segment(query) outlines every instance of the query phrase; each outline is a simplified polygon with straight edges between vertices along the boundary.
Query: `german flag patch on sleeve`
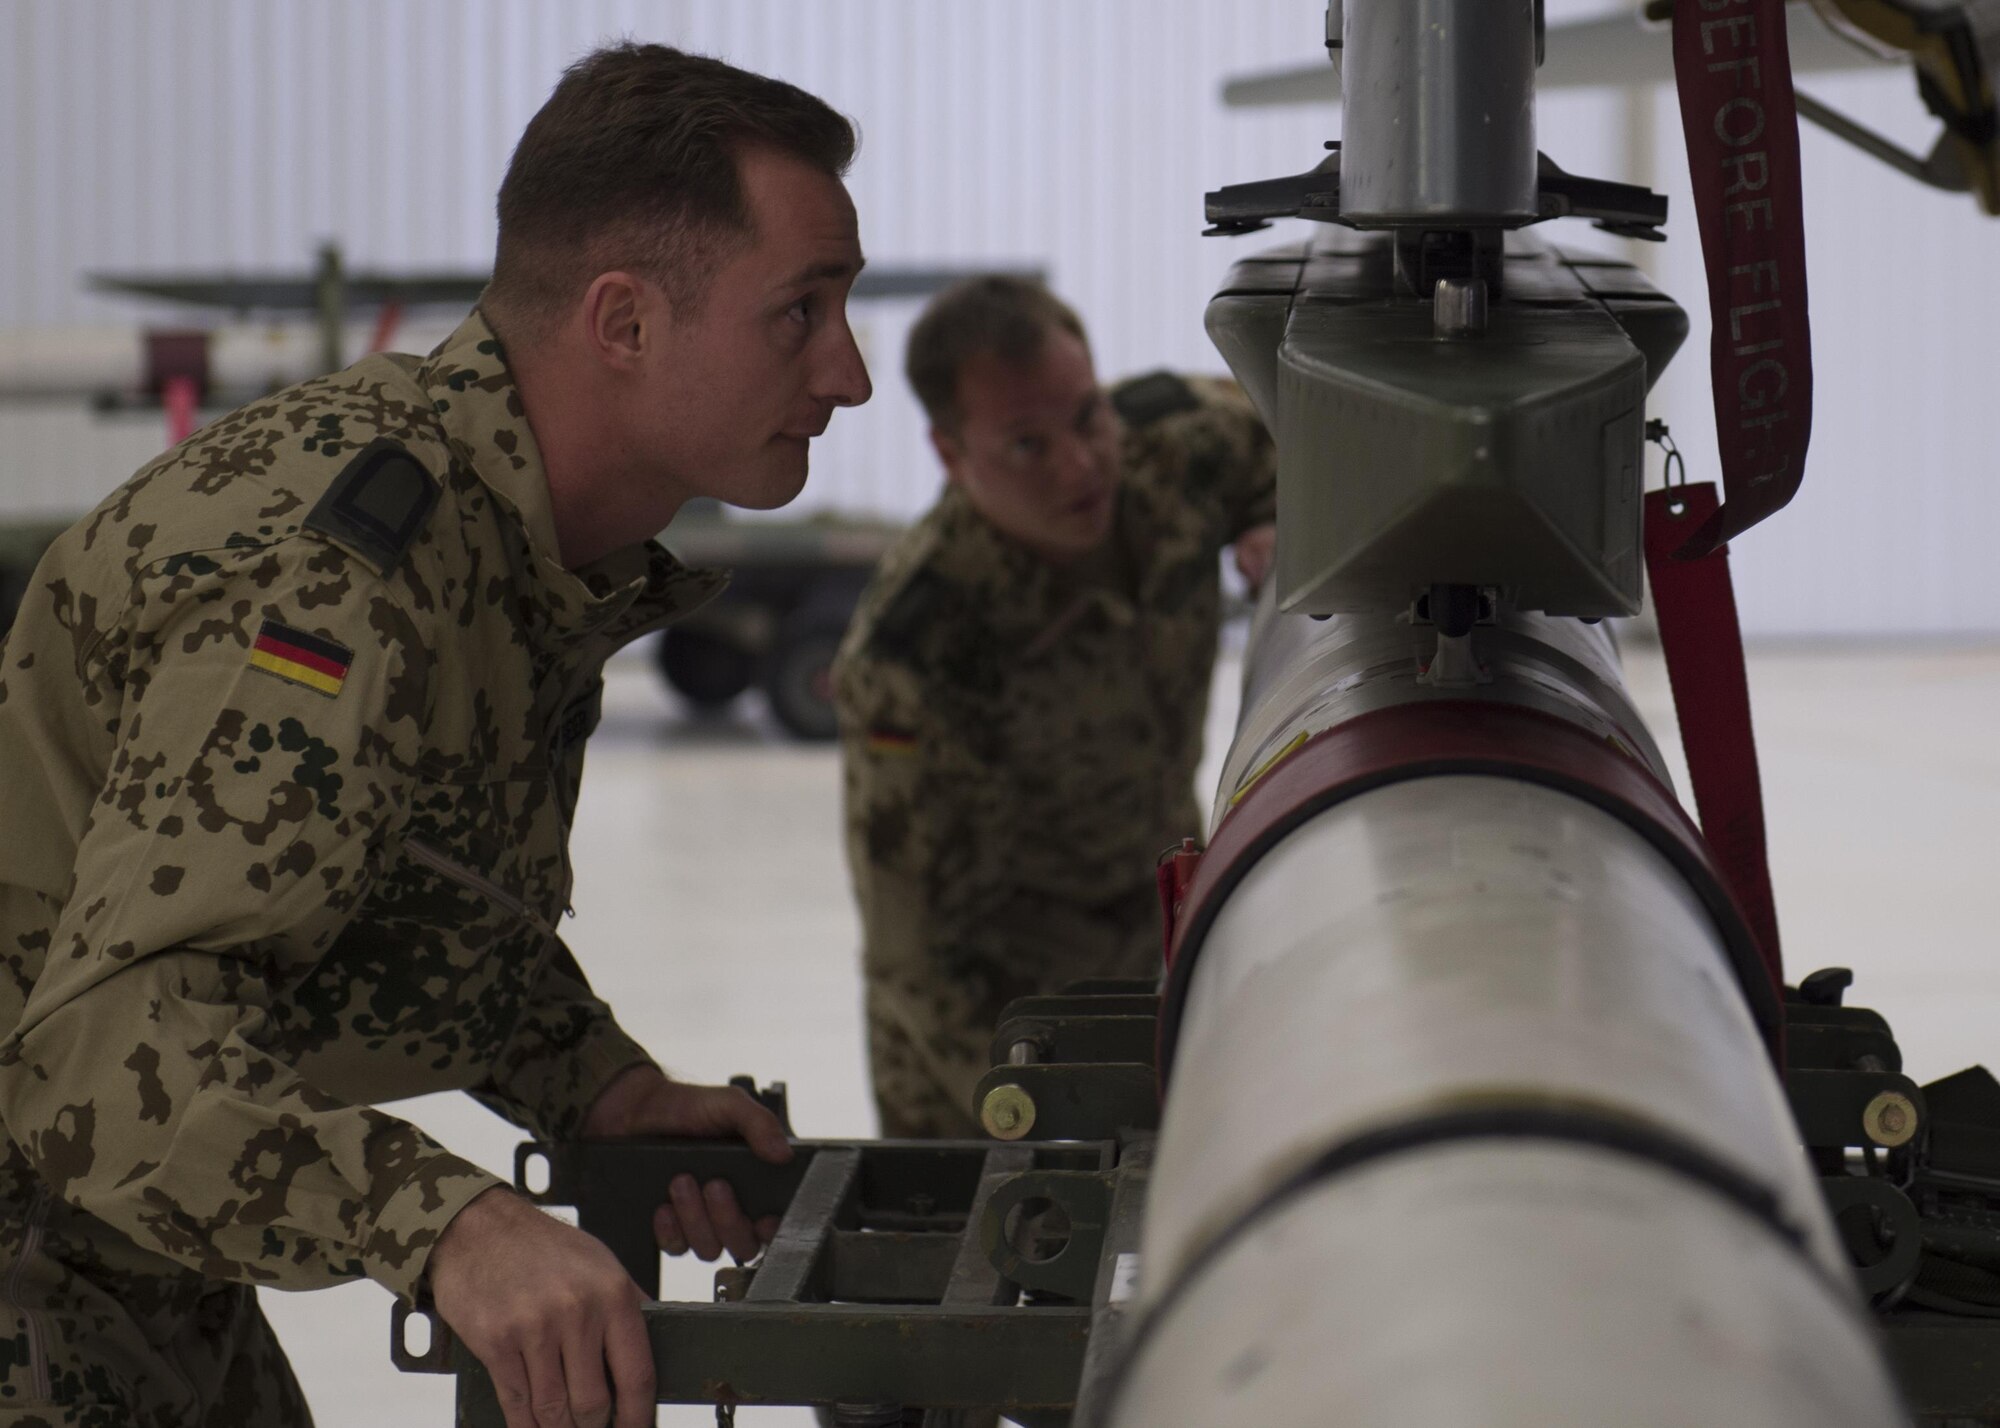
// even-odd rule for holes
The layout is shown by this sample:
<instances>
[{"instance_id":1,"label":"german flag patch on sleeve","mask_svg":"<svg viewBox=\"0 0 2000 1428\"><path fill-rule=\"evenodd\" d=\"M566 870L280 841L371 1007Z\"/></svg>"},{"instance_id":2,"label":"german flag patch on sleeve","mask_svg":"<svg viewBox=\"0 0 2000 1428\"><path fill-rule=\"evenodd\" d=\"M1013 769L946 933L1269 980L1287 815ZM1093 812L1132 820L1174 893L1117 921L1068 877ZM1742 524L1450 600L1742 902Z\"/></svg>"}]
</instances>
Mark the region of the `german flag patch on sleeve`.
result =
<instances>
[{"instance_id":1,"label":"german flag patch on sleeve","mask_svg":"<svg viewBox=\"0 0 2000 1428\"><path fill-rule=\"evenodd\" d=\"M914 731L886 725L876 725L867 731L867 750L873 754L900 755L916 753L917 739Z\"/></svg>"},{"instance_id":2,"label":"german flag patch on sleeve","mask_svg":"<svg viewBox=\"0 0 2000 1428\"><path fill-rule=\"evenodd\" d=\"M338 695L353 661L353 651L345 646L267 618L250 650L249 663L254 667L331 698Z\"/></svg>"}]
</instances>

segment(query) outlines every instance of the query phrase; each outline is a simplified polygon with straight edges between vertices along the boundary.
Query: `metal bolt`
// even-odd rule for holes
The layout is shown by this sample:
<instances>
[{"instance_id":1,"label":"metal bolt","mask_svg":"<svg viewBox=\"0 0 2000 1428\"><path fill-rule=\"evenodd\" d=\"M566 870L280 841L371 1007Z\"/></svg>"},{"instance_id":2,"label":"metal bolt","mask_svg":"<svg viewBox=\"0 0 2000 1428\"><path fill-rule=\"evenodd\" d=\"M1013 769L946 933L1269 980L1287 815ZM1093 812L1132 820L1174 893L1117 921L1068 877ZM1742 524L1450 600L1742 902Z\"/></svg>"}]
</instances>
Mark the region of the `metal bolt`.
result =
<instances>
[{"instance_id":1,"label":"metal bolt","mask_svg":"<svg viewBox=\"0 0 2000 1428\"><path fill-rule=\"evenodd\" d=\"M904 1421L904 1409L900 1404L836 1404L830 1405L829 1419L836 1428L895 1428Z\"/></svg>"},{"instance_id":2,"label":"metal bolt","mask_svg":"<svg viewBox=\"0 0 2000 1428\"><path fill-rule=\"evenodd\" d=\"M1017 1140L1026 1136L1035 1124L1036 1108L1033 1099L1023 1087L1010 1083L994 1086L983 1100L980 1113L982 1125L989 1135L1001 1140Z\"/></svg>"},{"instance_id":3,"label":"metal bolt","mask_svg":"<svg viewBox=\"0 0 2000 1428\"><path fill-rule=\"evenodd\" d=\"M1882 1091L1870 1100L1862 1114L1863 1131L1875 1144L1888 1148L1900 1147L1912 1140L1918 1128L1918 1114L1915 1106L1908 1096L1896 1091Z\"/></svg>"},{"instance_id":4,"label":"metal bolt","mask_svg":"<svg viewBox=\"0 0 2000 1428\"><path fill-rule=\"evenodd\" d=\"M1442 278L1436 284L1433 291L1433 315L1435 335L1441 338L1467 338L1485 332L1488 319L1488 292L1483 278Z\"/></svg>"}]
</instances>

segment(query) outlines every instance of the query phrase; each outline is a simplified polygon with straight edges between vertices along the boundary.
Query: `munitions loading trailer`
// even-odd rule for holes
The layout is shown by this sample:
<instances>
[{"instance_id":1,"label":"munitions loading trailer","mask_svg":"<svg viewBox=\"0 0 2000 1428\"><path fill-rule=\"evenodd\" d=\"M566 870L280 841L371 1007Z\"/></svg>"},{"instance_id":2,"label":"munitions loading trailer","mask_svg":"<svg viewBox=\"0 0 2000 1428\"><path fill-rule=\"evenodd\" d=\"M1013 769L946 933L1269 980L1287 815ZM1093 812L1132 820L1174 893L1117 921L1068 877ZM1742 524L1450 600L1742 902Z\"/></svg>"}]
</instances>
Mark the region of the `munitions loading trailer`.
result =
<instances>
[{"instance_id":1,"label":"munitions loading trailer","mask_svg":"<svg viewBox=\"0 0 2000 1428\"><path fill-rule=\"evenodd\" d=\"M1154 1054L1160 1000L1150 983L1098 981L1013 1003L1003 1017L978 1097L991 1142L800 1141L792 1163L771 1167L739 1144L649 1140L522 1144L516 1155L516 1185L537 1204L575 1207L580 1226L605 1241L648 1295L657 1295L661 1269L651 1218L676 1174L729 1180L751 1216L781 1215L779 1234L754 1264L717 1270L714 1302L650 1302L645 1308L662 1403L713 1404L725 1424L737 1405L815 1404L848 1428L907 1423L949 1428L963 1409L994 1408L1028 1428L1103 1422L1131 1347L1146 1328L1127 1313L1139 1272L1138 1238L1157 1123ZM1918 1428L2000 1424L2000 1083L1979 1066L1921 1087L1902 1074L1900 1049L1879 1013L1841 1004L1852 974L1835 968L1808 975L1786 999L1786 1091ZM503 1428L490 1379L430 1308L397 1306L391 1357L403 1371L457 1375L457 1428ZM427 1349L406 1348L411 1319L428 1321ZM783 1087L757 1093L782 1114Z\"/></svg>"}]
</instances>

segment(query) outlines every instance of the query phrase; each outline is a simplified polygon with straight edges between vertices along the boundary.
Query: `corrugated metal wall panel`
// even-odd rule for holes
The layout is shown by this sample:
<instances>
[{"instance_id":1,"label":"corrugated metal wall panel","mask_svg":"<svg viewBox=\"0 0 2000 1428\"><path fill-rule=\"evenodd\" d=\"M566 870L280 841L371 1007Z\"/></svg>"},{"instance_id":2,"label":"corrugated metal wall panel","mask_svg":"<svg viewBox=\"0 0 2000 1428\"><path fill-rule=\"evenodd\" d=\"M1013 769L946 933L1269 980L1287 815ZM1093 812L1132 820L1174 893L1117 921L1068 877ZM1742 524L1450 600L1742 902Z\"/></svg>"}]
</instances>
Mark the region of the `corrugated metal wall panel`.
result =
<instances>
[{"instance_id":1,"label":"corrugated metal wall panel","mask_svg":"<svg viewBox=\"0 0 2000 1428\"><path fill-rule=\"evenodd\" d=\"M1226 113L1214 95L1223 75L1307 59L1317 48L1319 0L1019 0L1003 5L931 0L335 0L308 6L254 0L0 0L0 327L127 318L147 310L82 291L78 275L91 269L302 268L320 239L339 238L354 266L481 266L490 258L492 195L515 137L566 62L613 35L673 41L795 80L859 119L865 137L852 181L872 261L1041 265L1090 320L1107 376L1162 364L1214 368L1200 311L1226 265L1264 240L1201 240L1198 198L1205 187L1304 168L1334 126L1330 109ZM1982 568L2000 517L1988 404L1995 384L1988 343L2000 317L2000 228L1814 134L1806 140L1821 405L1808 488L1794 510L1739 544L1746 623L1763 632L2000 629L2000 602ZM910 303L860 313L879 397L834 422L801 505L913 513L937 480L898 368ZM70 509L121 480L148 445L145 425L0 406L0 511ZM1698 475L1713 468L1699 265L1670 95L1657 102L1657 157L1676 195L1675 240L1658 257L1662 280L1695 315L1698 334L1657 395ZM1611 176L1625 168L1622 101L1605 93L1545 98L1543 146L1572 169ZM1913 135L1923 129L1907 80L1818 81L1823 96ZM1576 0L1550 5L1554 16L1605 8Z\"/></svg>"}]
</instances>

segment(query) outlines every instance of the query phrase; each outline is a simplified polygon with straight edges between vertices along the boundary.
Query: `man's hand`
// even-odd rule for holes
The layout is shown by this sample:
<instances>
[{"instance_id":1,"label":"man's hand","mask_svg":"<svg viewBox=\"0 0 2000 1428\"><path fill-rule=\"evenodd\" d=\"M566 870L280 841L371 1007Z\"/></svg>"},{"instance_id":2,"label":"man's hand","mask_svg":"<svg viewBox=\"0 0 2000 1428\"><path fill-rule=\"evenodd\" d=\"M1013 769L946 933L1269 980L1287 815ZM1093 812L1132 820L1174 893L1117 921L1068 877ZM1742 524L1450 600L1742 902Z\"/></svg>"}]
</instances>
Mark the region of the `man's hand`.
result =
<instances>
[{"instance_id":1,"label":"man's hand","mask_svg":"<svg viewBox=\"0 0 2000 1428\"><path fill-rule=\"evenodd\" d=\"M602 1428L611 1423L614 1386L617 1428L642 1428L655 1422L655 1368L640 1308L644 1296L610 1251L597 1238L547 1215L511 1191L496 1186L470 1201L451 1221L431 1253L426 1272L438 1313L491 1374L508 1428Z\"/></svg>"},{"instance_id":2,"label":"man's hand","mask_svg":"<svg viewBox=\"0 0 2000 1428\"><path fill-rule=\"evenodd\" d=\"M1267 523L1247 530L1236 541L1233 551L1236 566L1254 595L1261 589L1273 566L1275 554L1275 525Z\"/></svg>"},{"instance_id":3,"label":"man's hand","mask_svg":"<svg viewBox=\"0 0 2000 1428\"><path fill-rule=\"evenodd\" d=\"M653 1066L636 1066L616 1077L593 1105L581 1130L586 1139L660 1135L694 1138L740 1137L762 1159L777 1165L791 1160L793 1152L775 1115L738 1088L689 1085L673 1081ZM718 1179L699 1186L691 1175L680 1175L669 1185L669 1200L655 1210L655 1237L663 1251L677 1256L691 1249L702 1261L714 1261L725 1248L740 1262L750 1259L775 1235L779 1221L769 1217L753 1225L741 1209L729 1184Z\"/></svg>"}]
</instances>

